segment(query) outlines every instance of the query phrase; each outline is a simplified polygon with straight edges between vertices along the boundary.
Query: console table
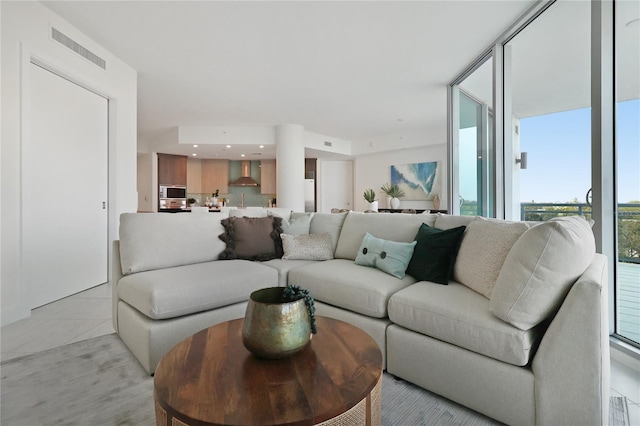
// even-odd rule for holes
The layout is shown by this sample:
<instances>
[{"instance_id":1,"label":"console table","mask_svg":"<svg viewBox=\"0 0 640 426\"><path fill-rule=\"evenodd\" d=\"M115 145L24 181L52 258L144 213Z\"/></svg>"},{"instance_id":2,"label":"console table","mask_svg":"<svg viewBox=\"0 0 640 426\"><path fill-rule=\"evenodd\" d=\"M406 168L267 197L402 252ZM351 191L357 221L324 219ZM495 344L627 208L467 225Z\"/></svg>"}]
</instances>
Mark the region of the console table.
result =
<instances>
[{"instance_id":1,"label":"console table","mask_svg":"<svg viewBox=\"0 0 640 426\"><path fill-rule=\"evenodd\" d=\"M441 213L446 214L449 212L446 210L442 210L422 209L415 209L417 214L420 214L428 210L432 213ZM395 213L399 213L404 212L402 211L406 209L395 209L383 208L379 208L378 211L380 212Z\"/></svg>"}]
</instances>

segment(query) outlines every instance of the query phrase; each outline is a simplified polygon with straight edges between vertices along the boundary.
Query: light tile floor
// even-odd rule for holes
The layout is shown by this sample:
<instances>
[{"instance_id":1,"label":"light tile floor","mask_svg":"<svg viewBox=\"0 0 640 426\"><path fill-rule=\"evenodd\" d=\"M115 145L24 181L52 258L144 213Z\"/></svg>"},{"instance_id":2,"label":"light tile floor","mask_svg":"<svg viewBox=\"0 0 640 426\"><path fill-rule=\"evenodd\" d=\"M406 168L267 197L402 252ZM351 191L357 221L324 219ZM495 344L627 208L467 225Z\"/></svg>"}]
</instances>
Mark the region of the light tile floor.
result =
<instances>
[{"instance_id":1,"label":"light tile floor","mask_svg":"<svg viewBox=\"0 0 640 426\"><path fill-rule=\"evenodd\" d=\"M0 348L2 361L107 334L113 333L111 306L112 293L110 284L104 284L33 310L30 317L0 328ZM640 373L616 360L611 360L611 393L616 396L626 396L629 406L630 422L632 426L640 426Z\"/></svg>"}]
</instances>

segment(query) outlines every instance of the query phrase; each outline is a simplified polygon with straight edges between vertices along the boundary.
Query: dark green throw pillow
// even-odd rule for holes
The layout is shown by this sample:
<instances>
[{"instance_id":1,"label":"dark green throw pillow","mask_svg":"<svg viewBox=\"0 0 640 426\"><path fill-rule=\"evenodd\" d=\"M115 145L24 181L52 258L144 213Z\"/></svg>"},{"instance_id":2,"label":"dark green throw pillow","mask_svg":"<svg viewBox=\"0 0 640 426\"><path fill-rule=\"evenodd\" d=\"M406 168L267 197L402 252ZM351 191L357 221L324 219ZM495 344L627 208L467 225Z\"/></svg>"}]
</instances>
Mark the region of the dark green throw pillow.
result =
<instances>
[{"instance_id":1,"label":"dark green throw pillow","mask_svg":"<svg viewBox=\"0 0 640 426\"><path fill-rule=\"evenodd\" d=\"M421 281L428 281L446 285L452 275L453 269L464 232L466 227L462 226L446 230L442 230L422 224L415 238L416 244L413 255L407 268L406 273Z\"/></svg>"}]
</instances>

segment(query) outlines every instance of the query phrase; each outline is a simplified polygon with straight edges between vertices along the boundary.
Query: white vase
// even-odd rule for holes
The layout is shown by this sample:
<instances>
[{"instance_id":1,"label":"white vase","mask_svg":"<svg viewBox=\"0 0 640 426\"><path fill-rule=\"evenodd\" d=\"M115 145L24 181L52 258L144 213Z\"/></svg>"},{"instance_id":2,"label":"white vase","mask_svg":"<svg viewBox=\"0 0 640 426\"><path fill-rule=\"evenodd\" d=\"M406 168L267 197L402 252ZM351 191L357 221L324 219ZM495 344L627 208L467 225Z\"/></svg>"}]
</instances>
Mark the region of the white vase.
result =
<instances>
[{"instance_id":1,"label":"white vase","mask_svg":"<svg viewBox=\"0 0 640 426\"><path fill-rule=\"evenodd\" d=\"M391 203L392 197L391 196L387 196L387 208L391 209L392 207L391 208Z\"/></svg>"},{"instance_id":2,"label":"white vase","mask_svg":"<svg viewBox=\"0 0 640 426\"><path fill-rule=\"evenodd\" d=\"M400 204L400 200L398 198L394 197L392 198L391 199L390 204L392 209L398 209Z\"/></svg>"},{"instance_id":3,"label":"white vase","mask_svg":"<svg viewBox=\"0 0 640 426\"><path fill-rule=\"evenodd\" d=\"M370 203L369 204L369 210L376 211L377 213L378 209L378 202L377 200Z\"/></svg>"},{"instance_id":4,"label":"white vase","mask_svg":"<svg viewBox=\"0 0 640 426\"><path fill-rule=\"evenodd\" d=\"M439 195L436 194L433 198L433 204L434 210L440 210L440 199Z\"/></svg>"}]
</instances>

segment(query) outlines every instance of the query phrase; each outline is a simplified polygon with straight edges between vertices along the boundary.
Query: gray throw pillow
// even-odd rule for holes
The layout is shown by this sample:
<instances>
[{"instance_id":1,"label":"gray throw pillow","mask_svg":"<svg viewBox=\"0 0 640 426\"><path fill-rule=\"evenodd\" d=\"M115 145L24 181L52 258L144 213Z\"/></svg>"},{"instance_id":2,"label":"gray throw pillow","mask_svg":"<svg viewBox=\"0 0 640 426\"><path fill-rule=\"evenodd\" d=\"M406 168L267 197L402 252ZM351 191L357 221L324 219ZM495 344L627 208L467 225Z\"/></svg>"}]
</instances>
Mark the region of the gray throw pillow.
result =
<instances>
[{"instance_id":1,"label":"gray throw pillow","mask_svg":"<svg viewBox=\"0 0 640 426\"><path fill-rule=\"evenodd\" d=\"M227 244L224 251L220 254L219 259L225 260L232 259L240 259L264 261L282 257L283 253L282 246L282 242L280 238L282 218L273 216L259 218L251 217L232 217L222 220L221 223L226 231L218 237Z\"/></svg>"}]
</instances>

